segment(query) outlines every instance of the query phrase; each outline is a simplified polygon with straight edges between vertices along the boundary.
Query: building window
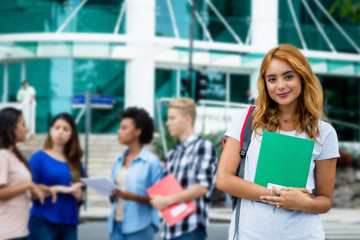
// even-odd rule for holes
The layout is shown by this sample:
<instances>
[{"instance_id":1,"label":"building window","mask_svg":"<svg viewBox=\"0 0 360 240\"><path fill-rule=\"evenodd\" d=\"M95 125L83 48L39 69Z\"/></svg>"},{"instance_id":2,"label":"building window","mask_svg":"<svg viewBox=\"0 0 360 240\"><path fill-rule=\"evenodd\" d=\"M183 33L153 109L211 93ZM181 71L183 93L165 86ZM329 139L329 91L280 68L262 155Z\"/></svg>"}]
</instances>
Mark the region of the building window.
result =
<instances>
[{"instance_id":1,"label":"building window","mask_svg":"<svg viewBox=\"0 0 360 240\"><path fill-rule=\"evenodd\" d=\"M359 114L360 108L360 96L359 92L360 88L360 80L359 78L331 76L319 76L324 90L324 110L325 114L336 130L340 141L360 141L359 137L360 129L359 130L360 122Z\"/></svg>"}]
</instances>

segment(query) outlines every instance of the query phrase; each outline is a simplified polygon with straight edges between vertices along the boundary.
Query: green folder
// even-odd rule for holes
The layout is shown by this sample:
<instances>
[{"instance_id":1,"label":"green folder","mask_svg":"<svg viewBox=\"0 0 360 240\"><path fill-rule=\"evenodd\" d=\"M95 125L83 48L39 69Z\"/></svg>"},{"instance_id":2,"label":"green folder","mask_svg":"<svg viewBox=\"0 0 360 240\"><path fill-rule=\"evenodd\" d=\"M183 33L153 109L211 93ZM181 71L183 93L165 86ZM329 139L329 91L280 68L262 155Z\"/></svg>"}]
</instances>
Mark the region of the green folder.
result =
<instances>
[{"instance_id":1,"label":"green folder","mask_svg":"<svg viewBox=\"0 0 360 240\"><path fill-rule=\"evenodd\" d=\"M264 131L260 150L254 182L262 186L269 187L273 184L284 187L290 187L305 188L306 186L315 141L271 132Z\"/></svg>"}]
</instances>

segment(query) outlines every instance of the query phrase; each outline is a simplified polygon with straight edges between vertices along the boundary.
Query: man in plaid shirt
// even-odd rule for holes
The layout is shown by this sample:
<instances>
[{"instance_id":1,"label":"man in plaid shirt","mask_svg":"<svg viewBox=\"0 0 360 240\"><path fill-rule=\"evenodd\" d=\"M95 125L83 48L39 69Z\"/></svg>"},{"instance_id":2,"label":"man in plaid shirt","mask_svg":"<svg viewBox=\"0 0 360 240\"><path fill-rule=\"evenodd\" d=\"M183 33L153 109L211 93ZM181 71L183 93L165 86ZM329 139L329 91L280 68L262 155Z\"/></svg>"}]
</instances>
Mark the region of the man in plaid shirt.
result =
<instances>
[{"instance_id":1,"label":"man in plaid shirt","mask_svg":"<svg viewBox=\"0 0 360 240\"><path fill-rule=\"evenodd\" d=\"M169 105L167 125L170 135L179 138L179 143L168 153L166 164L166 174L172 173L184 188L183 192L169 196L157 196L152 198L151 203L156 209L161 210L172 204L192 201L196 206L196 211L175 225L171 227L164 221L164 227L163 238L175 240L202 240L206 238L206 230L209 223L208 214L212 194L215 184L215 175L217 160L217 154L211 142L200 137L194 133L194 126L196 115L196 106L193 100L189 98L180 98L171 101Z\"/></svg>"}]
</instances>

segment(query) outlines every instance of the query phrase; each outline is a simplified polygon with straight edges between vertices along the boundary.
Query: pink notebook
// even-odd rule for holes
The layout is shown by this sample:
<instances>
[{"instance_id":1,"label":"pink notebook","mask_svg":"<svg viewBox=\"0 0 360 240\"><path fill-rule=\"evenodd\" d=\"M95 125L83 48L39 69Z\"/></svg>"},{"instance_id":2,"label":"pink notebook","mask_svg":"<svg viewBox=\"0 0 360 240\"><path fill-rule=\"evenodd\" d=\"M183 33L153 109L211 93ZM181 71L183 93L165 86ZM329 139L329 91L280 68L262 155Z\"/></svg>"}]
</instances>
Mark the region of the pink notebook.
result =
<instances>
[{"instance_id":1,"label":"pink notebook","mask_svg":"<svg viewBox=\"0 0 360 240\"><path fill-rule=\"evenodd\" d=\"M162 214L167 223L171 226L175 225L177 223L192 213L196 210L196 205L191 201L184 203L180 203L171 205L161 211ZM157 196L155 195L167 196L175 194L183 191L182 187L173 174L169 174L157 183L146 190L147 194L150 196Z\"/></svg>"}]
</instances>

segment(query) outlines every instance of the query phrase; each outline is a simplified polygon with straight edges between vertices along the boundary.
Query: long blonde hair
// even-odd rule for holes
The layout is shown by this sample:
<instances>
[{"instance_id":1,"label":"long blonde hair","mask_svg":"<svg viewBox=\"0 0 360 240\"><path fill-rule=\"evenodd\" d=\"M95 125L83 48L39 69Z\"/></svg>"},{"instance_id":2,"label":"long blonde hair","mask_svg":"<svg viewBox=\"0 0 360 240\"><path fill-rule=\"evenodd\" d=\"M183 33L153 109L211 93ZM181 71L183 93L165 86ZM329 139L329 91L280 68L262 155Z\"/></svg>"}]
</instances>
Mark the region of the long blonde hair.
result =
<instances>
[{"instance_id":1,"label":"long blonde hair","mask_svg":"<svg viewBox=\"0 0 360 240\"><path fill-rule=\"evenodd\" d=\"M256 133L259 133L258 129L263 129L274 133L280 129L279 110L277 103L271 99L266 86L265 79L265 73L271 60L274 59L282 60L288 63L301 77L302 91L299 97L299 103L296 112L296 134L303 132L311 139L316 140L316 138L320 133L318 125L319 120L323 117L323 93L321 84L319 80L313 72L308 61L305 57L296 47L284 44L270 50L264 58L260 70L260 74L258 80L258 90L259 94L255 102L256 106L253 115L253 127Z\"/></svg>"}]
</instances>

